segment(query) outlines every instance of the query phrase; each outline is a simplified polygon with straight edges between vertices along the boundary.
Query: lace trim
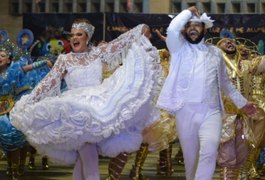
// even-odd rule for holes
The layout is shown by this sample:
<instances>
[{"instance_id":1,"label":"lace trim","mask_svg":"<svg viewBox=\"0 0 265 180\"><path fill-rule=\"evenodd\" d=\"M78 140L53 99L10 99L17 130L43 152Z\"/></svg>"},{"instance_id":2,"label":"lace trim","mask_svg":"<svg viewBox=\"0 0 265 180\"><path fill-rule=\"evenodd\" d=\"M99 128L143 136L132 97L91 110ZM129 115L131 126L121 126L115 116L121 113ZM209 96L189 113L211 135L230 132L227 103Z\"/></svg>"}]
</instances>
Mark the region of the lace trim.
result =
<instances>
[{"instance_id":1,"label":"lace trim","mask_svg":"<svg viewBox=\"0 0 265 180\"><path fill-rule=\"evenodd\" d=\"M12 124L22 131L28 136L28 140L34 142L34 144L49 144L50 148L75 149L81 146L84 142L91 141L91 142L98 141L109 136L114 133L118 133L127 126L130 121L134 121L133 118L141 106L142 106L146 103L148 104L149 99L153 101L150 102L154 104L155 93L159 91L161 87L159 85L161 74L161 67L159 63L159 59L158 52L143 35L140 39L139 44L147 51L146 58L141 50L143 48L135 46L135 51L129 51L136 59L136 64L142 68L143 72L138 74L136 78L141 80L136 82L135 86L139 91L132 92L129 96L130 101L126 104L119 103L114 112L112 112L113 117L104 117L101 121L92 117L96 115L92 112L85 114L75 114L72 116L78 115L80 118L89 117L84 125L85 131L81 130L72 134L68 132L63 132L67 134L57 134L60 132L49 130L39 131L34 133L30 128L35 119L31 118L31 113L34 106L29 105L26 109L22 108L27 98L24 96L11 113L13 121ZM110 118L114 119L108 123L103 126L104 123ZM21 122L25 119L27 119L24 124ZM90 135L90 140L86 137ZM47 131L52 134L46 134ZM61 137L56 140L57 136ZM92 127L95 131L91 131ZM142 118L137 120L142 121ZM56 118L52 121L58 120ZM33 118L39 118L37 116ZM63 117L56 117L59 118Z\"/></svg>"},{"instance_id":2,"label":"lace trim","mask_svg":"<svg viewBox=\"0 0 265 180\"><path fill-rule=\"evenodd\" d=\"M145 38L141 38L142 30L142 29L144 25L142 24L143 25L139 25L126 33L123 34L116 39L109 43L110 45L107 47L101 47L101 50L104 50L103 51L102 55L107 56L109 57L107 58L102 56L102 61L107 63L108 65L109 70L112 70L121 65L123 60L127 54L128 52L128 50L131 46L133 42L137 42L136 43L143 40ZM114 49L115 51L115 53L104 54L104 52L113 52ZM108 48L111 47L111 49ZM102 49L107 49L105 50Z\"/></svg>"},{"instance_id":3,"label":"lace trim","mask_svg":"<svg viewBox=\"0 0 265 180\"><path fill-rule=\"evenodd\" d=\"M89 65L93 61L99 60L108 64L110 68L114 68L118 66L122 61L120 61L124 58L132 44L132 43L136 42L141 39L142 29L144 25L138 25L138 26L127 32L123 34L114 40L110 42L97 47L90 47L88 52L86 52L79 54L75 53L71 53L64 55L60 55L52 69L49 73L38 85L32 92L28 99L28 103L33 103L39 101L48 96L57 96L60 92L60 86L61 80L66 73L66 69L72 66L81 65Z\"/></svg>"}]
</instances>

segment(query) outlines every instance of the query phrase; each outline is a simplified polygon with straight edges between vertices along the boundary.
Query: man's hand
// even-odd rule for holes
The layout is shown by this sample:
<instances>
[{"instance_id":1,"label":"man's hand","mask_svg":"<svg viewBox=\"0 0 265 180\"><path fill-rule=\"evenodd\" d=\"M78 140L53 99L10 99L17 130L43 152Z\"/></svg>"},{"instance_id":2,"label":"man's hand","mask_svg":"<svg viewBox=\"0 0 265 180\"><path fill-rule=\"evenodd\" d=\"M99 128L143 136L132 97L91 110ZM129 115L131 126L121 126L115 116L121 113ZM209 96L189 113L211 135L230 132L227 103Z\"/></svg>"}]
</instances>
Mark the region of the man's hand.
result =
<instances>
[{"instance_id":1,"label":"man's hand","mask_svg":"<svg viewBox=\"0 0 265 180\"><path fill-rule=\"evenodd\" d=\"M187 9L191 11L193 15L200 17L200 14L197 8L195 7L197 6L192 6Z\"/></svg>"},{"instance_id":2,"label":"man's hand","mask_svg":"<svg viewBox=\"0 0 265 180\"><path fill-rule=\"evenodd\" d=\"M240 109L245 113L247 114L245 115L252 117L250 116L254 116L257 112L257 109L254 103L250 102L248 102L245 106Z\"/></svg>"}]
</instances>

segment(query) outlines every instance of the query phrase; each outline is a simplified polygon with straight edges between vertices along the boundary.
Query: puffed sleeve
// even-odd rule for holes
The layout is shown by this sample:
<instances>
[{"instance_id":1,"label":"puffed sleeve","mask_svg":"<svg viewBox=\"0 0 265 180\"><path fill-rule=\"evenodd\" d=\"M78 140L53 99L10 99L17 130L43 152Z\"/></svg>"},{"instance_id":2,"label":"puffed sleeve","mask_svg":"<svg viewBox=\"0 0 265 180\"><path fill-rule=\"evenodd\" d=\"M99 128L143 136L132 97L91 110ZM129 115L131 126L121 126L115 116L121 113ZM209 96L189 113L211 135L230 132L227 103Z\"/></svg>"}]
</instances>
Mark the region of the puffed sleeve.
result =
<instances>
[{"instance_id":1,"label":"puffed sleeve","mask_svg":"<svg viewBox=\"0 0 265 180\"><path fill-rule=\"evenodd\" d=\"M65 72L66 68L65 66L65 62L67 55L59 55L59 56L56 62L51 70L40 82L33 90L31 94L29 96L27 100L29 104L29 102L33 103L38 101L48 96L52 96L56 95L60 93L60 88L62 77Z\"/></svg>"},{"instance_id":2,"label":"puffed sleeve","mask_svg":"<svg viewBox=\"0 0 265 180\"><path fill-rule=\"evenodd\" d=\"M126 53L133 43L139 41L143 35L143 27L148 25L141 24L139 25L116 38L108 43L103 43L102 45L98 46L98 51L101 61L106 63L108 64L110 69L112 69L116 67L120 64L122 63L122 59L124 58Z\"/></svg>"}]
</instances>

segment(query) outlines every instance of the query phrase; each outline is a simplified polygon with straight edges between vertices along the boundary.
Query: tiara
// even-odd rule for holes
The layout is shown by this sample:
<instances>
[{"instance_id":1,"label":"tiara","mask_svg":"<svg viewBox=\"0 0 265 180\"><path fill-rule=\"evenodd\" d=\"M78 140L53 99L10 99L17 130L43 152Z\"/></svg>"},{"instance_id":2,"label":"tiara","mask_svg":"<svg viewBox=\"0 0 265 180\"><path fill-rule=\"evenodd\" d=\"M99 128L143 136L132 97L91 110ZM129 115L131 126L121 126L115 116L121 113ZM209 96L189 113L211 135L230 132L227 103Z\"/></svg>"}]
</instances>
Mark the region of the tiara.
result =
<instances>
[{"instance_id":1,"label":"tiara","mask_svg":"<svg viewBox=\"0 0 265 180\"><path fill-rule=\"evenodd\" d=\"M12 56L12 60L14 60L15 61L20 59L20 56L21 58L24 54L25 55L19 47L13 43L8 39L4 42L5 43L0 44L0 51L2 51L6 52L8 56Z\"/></svg>"},{"instance_id":2,"label":"tiara","mask_svg":"<svg viewBox=\"0 0 265 180\"><path fill-rule=\"evenodd\" d=\"M2 46L1 44L0 47L0 51L2 51L6 53L9 57L12 55L10 48Z\"/></svg>"},{"instance_id":3,"label":"tiara","mask_svg":"<svg viewBox=\"0 0 265 180\"><path fill-rule=\"evenodd\" d=\"M85 22L81 22L79 23L73 23L72 28L75 29L80 29L84 30L88 35L90 39L91 38L94 32L95 27L92 25Z\"/></svg>"},{"instance_id":4,"label":"tiara","mask_svg":"<svg viewBox=\"0 0 265 180\"><path fill-rule=\"evenodd\" d=\"M13 42L12 44L8 38L5 42L0 44L0 51L3 51L7 53L9 57L10 56L12 55L12 51L14 47Z\"/></svg>"}]
</instances>

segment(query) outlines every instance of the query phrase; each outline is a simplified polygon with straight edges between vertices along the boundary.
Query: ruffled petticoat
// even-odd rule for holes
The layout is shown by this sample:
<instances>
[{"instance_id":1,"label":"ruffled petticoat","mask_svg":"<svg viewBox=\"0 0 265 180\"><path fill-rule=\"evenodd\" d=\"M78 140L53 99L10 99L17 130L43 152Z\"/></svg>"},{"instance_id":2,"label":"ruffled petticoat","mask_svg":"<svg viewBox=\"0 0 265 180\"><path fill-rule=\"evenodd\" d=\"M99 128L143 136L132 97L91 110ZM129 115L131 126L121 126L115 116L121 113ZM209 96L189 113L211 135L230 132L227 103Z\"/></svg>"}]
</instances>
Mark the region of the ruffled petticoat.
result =
<instances>
[{"instance_id":1,"label":"ruffled petticoat","mask_svg":"<svg viewBox=\"0 0 265 180\"><path fill-rule=\"evenodd\" d=\"M28 95L23 96L16 104L10 114L12 124L26 135L28 141L32 145L42 154L48 155L52 161L66 164L70 164L75 162L77 155L77 150L85 143L99 143L99 150L103 155L113 156L124 151L134 151L138 149L142 140L141 133L143 128L154 121L159 119L159 110L154 108L154 101L160 87L161 67L159 63L159 56L156 48L152 47L151 43L143 35L140 40L132 45L123 61L123 65L116 70L113 75L103 81L101 85L94 87L88 87L69 90L56 97L47 97L37 103L31 104L27 101ZM128 146L135 142L133 147ZM136 141L130 141L130 137Z\"/></svg>"}]
</instances>

